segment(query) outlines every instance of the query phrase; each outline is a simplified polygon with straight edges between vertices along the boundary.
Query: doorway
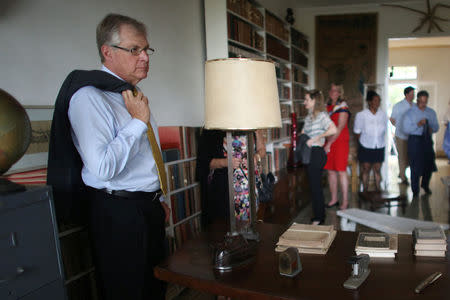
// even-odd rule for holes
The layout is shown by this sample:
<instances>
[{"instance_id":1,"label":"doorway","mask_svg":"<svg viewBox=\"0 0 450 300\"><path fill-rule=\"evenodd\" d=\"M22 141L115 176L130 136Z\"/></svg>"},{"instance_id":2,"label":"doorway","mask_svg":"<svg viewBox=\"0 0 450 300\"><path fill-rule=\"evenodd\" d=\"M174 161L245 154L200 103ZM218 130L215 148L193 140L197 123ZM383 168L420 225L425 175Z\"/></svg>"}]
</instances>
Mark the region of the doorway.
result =
<instances>
[{"instance_id":1,"label":"doorway","mask_svg":"<svg viewBox=\"0 0 450 300\"><path fill-rule=\"evenodd\" d=\"M405 87L410 86L416 88L416 93L421 90L427 90L430 94L428 106L436 111L440 127L440 130L433 136L435 151L438 157L443 155L442 147L445 128L444 125L445 114L450 107L450 87L448 83L450 80L450 37L432 37L428 38L413 38L389 39L389 58L388 71L389 77L388 96L386 108L386 112L390 117L393 105L404 98L403 91ZM386 152L386 161L388 162L387 175L389 179L389 184L395 184L399 181L398 176L398 163L395 150L395 146L391 150ZM393 145L393 140L395 129L390 123L388 126L388 138L389 144Z\"/></svg>"}]
</instances>

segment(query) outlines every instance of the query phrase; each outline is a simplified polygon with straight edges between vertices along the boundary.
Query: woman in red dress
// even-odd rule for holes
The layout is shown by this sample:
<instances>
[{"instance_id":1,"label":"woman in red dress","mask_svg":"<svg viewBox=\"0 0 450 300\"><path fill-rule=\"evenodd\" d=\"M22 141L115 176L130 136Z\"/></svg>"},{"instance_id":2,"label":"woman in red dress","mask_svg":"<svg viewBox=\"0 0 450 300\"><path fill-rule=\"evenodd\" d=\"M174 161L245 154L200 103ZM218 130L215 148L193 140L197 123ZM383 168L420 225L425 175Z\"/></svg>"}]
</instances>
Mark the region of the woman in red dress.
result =
<instances>
[{"instance_id":1,"label":"woman in red dress","mask_svg":"<svg viewBox=\"0 0 450 300\"><path fill-rule=\"evenodd\" d=\"M348 206L348 184L347 169L349 149L349 137L348 122L350 114L347 104L341 98L343 94L343 86L332 83L329 92L329 102L327 106L327 110L331 119L335 124L337 128L337 133L327 139L327 142L323 149L327 152L327 163L324 168L324 169L328 170L328 178L331 195L331 200L327 206L328 208L339 205L338 198L338 180L340 185L342 194L342 204L339 209L346 209Z\"/></svg>"}]
</instances>

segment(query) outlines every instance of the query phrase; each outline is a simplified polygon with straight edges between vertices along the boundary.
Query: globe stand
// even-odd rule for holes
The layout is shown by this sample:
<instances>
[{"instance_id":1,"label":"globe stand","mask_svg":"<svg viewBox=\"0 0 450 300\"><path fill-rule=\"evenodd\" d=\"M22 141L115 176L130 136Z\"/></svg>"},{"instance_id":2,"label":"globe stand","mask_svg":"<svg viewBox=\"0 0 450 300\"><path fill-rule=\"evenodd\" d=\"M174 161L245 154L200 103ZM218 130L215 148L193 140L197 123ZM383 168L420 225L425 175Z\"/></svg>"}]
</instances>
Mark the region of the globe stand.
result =
<instances>
[{"instance_id":1,"label":"globe stand","mask_svg":"<svg viewBox=\"0 0 450 300\"><path fill-rule=\"evenodd\" d=\"M7 179L1 178L0 179L0 195L4 195L6 194L18 192L26 190L25 186L15 183Z\"/></svg>"}]
</instances>

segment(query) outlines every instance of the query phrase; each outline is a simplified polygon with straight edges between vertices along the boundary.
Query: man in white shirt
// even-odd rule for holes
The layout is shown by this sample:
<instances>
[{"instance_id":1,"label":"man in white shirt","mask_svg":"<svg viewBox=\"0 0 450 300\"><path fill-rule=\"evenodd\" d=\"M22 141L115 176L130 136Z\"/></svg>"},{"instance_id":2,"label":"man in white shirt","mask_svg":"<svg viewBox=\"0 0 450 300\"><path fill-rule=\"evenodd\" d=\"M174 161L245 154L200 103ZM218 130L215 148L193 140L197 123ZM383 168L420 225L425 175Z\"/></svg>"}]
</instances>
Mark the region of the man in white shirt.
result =
<instances>
[{"instance_id":1,"label":"man in white shirt","mask_svg":"<svg viewBox=\"0 0 450 300\"><path fill-rule=\"evenodd\" d=\"M408 159L408 135L404 131L402 127L403 119L407 111L414 106L413 100L415 96L415 88L409 86L404 89L405 98L399 102L394 105L390 119L391 123L396 127L395 134L395 142L398 154L399 174L403 184L408 184L408 181L405 175L405 169L409 166Z\"/></svg>"}]
</instances>

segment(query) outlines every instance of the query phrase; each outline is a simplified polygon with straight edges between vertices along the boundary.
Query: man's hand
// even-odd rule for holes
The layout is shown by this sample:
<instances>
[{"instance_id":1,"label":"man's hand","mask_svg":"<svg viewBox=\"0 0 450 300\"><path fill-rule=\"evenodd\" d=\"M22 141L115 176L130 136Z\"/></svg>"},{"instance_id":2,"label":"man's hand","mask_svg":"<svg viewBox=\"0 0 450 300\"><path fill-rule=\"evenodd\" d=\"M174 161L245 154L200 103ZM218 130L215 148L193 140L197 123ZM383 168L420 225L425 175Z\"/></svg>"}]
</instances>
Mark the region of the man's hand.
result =
<instances>
[{"instance_id":1,"label":"man's hand","mask_svg":"<svg viewBox=\"0 0 450 300\"><path fill-rule=\"evenodd\" d=\"M324 145L324 149L325 153L329 153L331 148L331 143L327 143Z\"/></svg>"},{"instance_id":2,"label":"man's hand","mask_svg":"<svg viewBox=\"0 0 450 300\"><path fill-rule=\"evenodd\" d=\"M426 121L426 119L423 119L421 120L417 123L418 128L419 127L420 127L424 125L425 125Z\"/></svg>"},{"instance_id":3,"label":"man's hand","mask_svg":"<svg viewBox=\"0 0 450 300\"><path fill-rule=\"evenodd\" d=\"M147 124L150 118L150 110L148 106L148 97L144 96L142 92L137 92L137 96L133 96L133 92L131 90L127 90L122 92L122 96L123 96L126 107L128 111L132 117L140 120Z\"/></svg>"},{"instance_id":4,"label":"man's hand","mask_svg":"<svg viewBox=\"0 0 450 300\"><path fill-rule=\"evenodd\" d=\"M165 212L165 222L167 223L169 222L170 214L171 216L171 211L167 204L165 202L161 202L161 204Z\"/></svg>"}]
</instances>

